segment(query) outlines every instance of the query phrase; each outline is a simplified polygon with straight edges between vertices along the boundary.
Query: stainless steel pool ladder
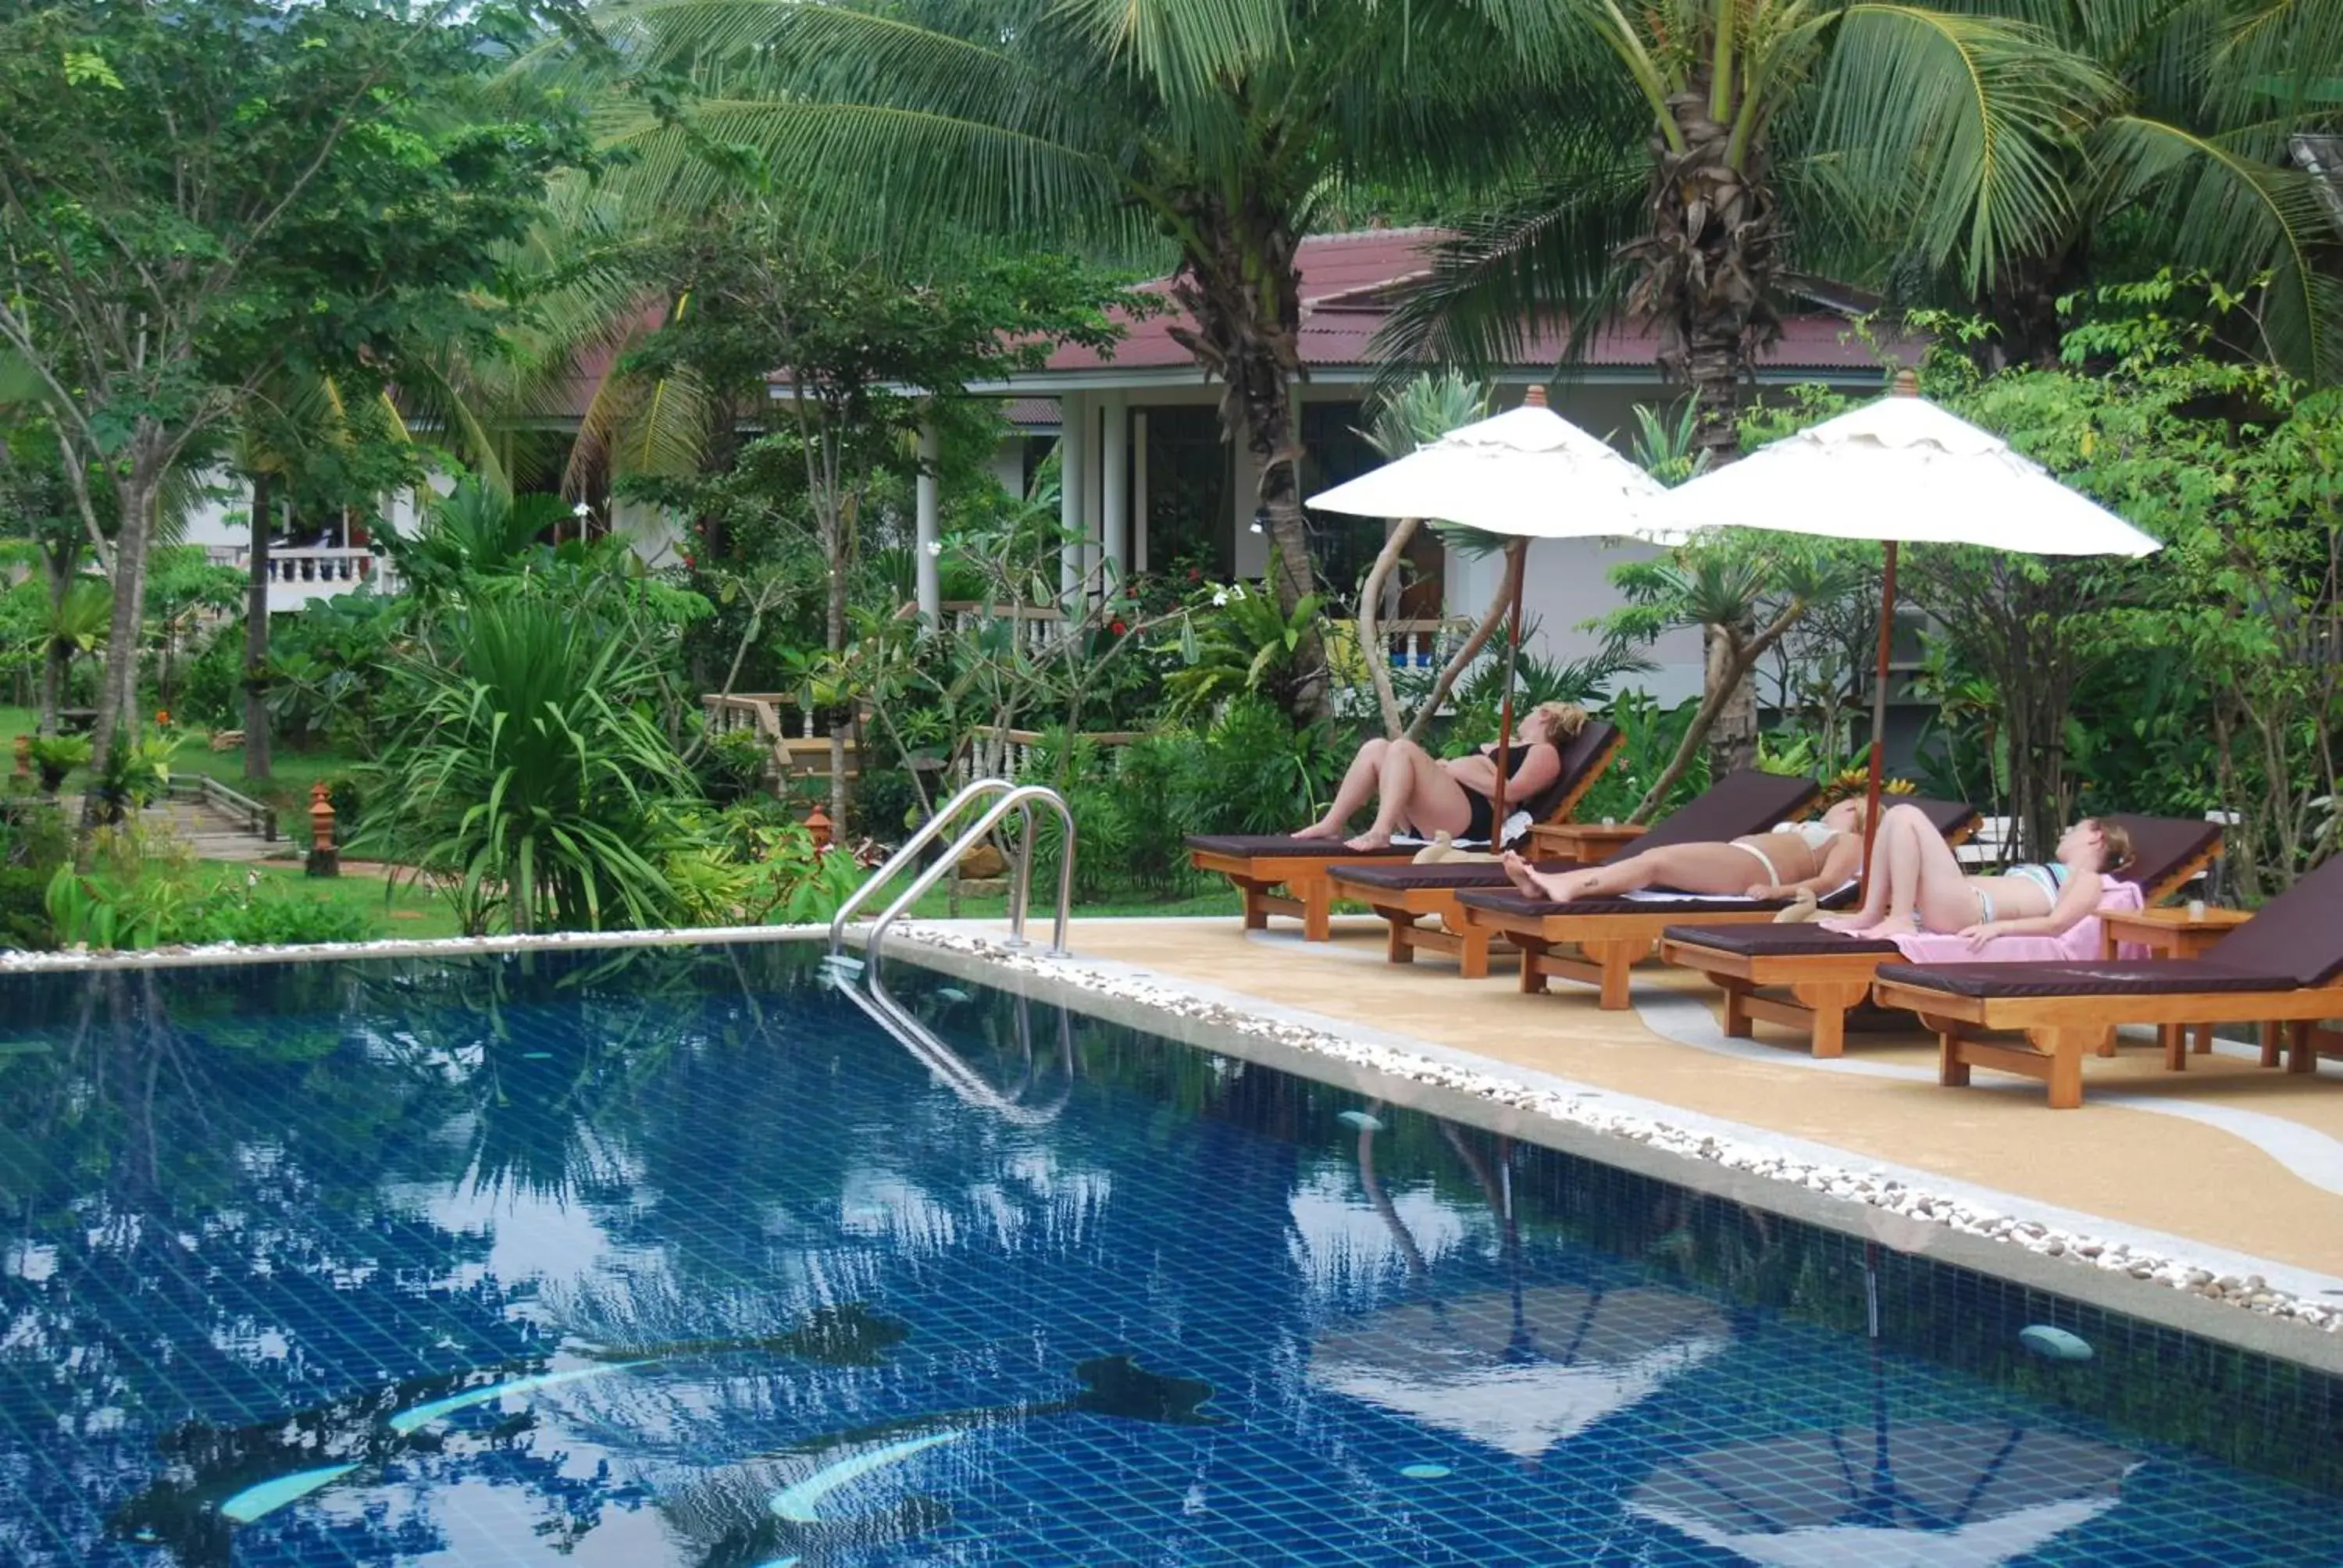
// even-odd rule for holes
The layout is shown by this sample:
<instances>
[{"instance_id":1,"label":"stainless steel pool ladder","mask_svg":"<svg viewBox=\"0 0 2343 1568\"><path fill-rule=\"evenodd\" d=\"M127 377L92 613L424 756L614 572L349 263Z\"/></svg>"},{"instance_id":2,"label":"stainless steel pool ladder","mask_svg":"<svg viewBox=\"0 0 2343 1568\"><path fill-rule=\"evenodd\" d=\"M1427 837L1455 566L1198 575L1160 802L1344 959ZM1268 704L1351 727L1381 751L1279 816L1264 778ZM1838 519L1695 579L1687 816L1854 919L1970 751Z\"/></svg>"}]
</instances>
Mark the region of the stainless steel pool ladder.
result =
<instances>
[{"instance_id":1,"label":"stainless steel pool ladder","mask_svg":"<svg viewBox=\"0 0 2343 1568\"><path fill-rule=\"evenodd\" d=\"M998 1115L1017 1125L1041 1125L1056 1119L1071 1098L1073 1060L1069 1015L1061 1006L1059 1010L1060 1042L1069 1080L1051 1103L1037 1106L1022 1104L1022 1087L1014 1094L997 1090L957 1052L890 993L873 970L868 989L844 984L836 988L897 1040L963 1103ZM1031 1056L1028 998L1017 997L1020 1038Z\"/></svg>"},{"instance_id":2,"label":"stainless steel pool ladder","mask_svg":"<svg viewBox=\"0 0 2343 1568\"><path fill-rule=\"evenodd\" d=\"M1051 957L1066 958L1069 909L1076 851L1076 827L1065 800L1052 789L997 779L980 779L961 789L850 896L834 917L830 931L830 954L836 959L842 950L846 928L857 912L977 802L990 799L991 804L877 917L865 941L865 962L875 977L880 964L883 937L890 926L947 874L1011 810L1020 812L1021 830L1018 840L1011 895L1009 948L1029 946L1024 934L1030 900L1035 805L1043 805L1057 814L1063 839Z\"/></svg>"}]
</instances>

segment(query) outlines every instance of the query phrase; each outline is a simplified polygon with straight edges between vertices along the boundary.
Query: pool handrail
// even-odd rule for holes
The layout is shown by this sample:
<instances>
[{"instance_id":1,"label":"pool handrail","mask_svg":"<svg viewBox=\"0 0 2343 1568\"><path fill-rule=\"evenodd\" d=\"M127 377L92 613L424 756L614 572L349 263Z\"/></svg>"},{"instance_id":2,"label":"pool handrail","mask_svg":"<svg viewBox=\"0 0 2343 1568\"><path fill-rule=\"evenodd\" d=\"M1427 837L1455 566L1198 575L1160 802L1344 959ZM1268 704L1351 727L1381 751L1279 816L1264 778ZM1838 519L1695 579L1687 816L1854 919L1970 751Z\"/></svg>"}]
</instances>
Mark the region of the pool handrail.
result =
<instances>
[{"instance_id":1,"label":"pool handrail","mask_svg":"<svg viewBox=\"0 0 2343 1568\"><path fill-rule=\"evenodd\" d=\"M880 969L883 939L887 930L943 877L1011 809L1021 811L1026 828L1018 847L1018 861L1010 906L1011 930L1004 945L1023 948L1033 839L1031 826L1033 805L1046 804L1059 818L1063 839L1051 958L1071 957L1066 944L1076 843L1076 827L1066 801L1052 789L1037 785L1014 786L996 800L878 917L865 942L865 960L874 978ZM833 942L842 928L833 925ZM900 851L890 863L890 867L902 859Z\"/></svg>"},{"instance_id":2,"label":"pool handrail","mask_svg":"<svg viewBox=\"0 0 2343 1568\"><path fill-rule=\"evenodd\" d=\"M846 900L834 916L830 927L829 951L833 958L841 953L844 928L869 898L888 882L901 867L911 862L920 851L942 834L969 802L987 794L1005 793L1017 788L1010 779L990 777L971 780L939 809Z\"/></svg>"}]
</instances>

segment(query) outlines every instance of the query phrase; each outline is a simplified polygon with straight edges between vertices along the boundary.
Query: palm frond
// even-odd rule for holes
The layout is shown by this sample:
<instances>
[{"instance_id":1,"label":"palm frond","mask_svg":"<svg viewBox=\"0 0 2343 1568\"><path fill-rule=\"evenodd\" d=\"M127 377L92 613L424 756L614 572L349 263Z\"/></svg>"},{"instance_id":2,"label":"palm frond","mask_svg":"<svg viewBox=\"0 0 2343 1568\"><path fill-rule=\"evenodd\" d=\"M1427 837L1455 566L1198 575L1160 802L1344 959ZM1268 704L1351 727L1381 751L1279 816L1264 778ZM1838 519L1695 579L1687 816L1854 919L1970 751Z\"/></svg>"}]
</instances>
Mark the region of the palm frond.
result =
<instances>
[{"instance_id":1,"label":"palm frond","mask_svg":"<svg viewBox=\"0 0 2343 1568\"><path fill-rule=\"evenodd\" d=\"M2093 140L2102 166L2110 170L2109 205L2138 202L2157 216L2166 252L2176 264L2203 269L2239 288L2264 276L2268 279L2263 324L2272 358L2322 384L2343 377L2343 286L2321 259L2333 247L2333 231L2314 176L2244 157L2218 140L2159 122L2125 115L2102 126Z\"/></svg>"},{"instance_id":2,"label":"palm frond","mask_svg":"<svg viewBox=\"0 0 2343 1568\"><path fill-rule=\"evenodd\" d=\"M1456 236L1434 248L1431 272L1407 288L1373 347L1394 376L1427 363L1450 363L1483 377L1523 360L1534 343L1551 332L1565 334L1560 359L1576 360L1624 297L1628 276L1617 260L1619 250L1644 229L1646 169L1642 156L1623 149L1607 164L1584 172L1578 179L1515 201L1511 209L1467 220Z\"/></svg>"},{"instance_id":3,"label":"palm frond","mask_svg":"<svg viewBox=\"0 0 2343 1568\"><path fill-rule=\"evenodd\" d=\"M2074 212L2065 155L2073 127L2097 116L2116 95L2116 85L2098 66L2032 26L1905 5L1861 3L1845 9L1818 88L1810 152L1841 166L1841 188L1871 205L1867 219L1877 230L1908 236L1908 250L1931 267L1955 266L1971 289L1986 286L2011 258L2048 244L2071 223Z\"/></svg>"}]
</instances>

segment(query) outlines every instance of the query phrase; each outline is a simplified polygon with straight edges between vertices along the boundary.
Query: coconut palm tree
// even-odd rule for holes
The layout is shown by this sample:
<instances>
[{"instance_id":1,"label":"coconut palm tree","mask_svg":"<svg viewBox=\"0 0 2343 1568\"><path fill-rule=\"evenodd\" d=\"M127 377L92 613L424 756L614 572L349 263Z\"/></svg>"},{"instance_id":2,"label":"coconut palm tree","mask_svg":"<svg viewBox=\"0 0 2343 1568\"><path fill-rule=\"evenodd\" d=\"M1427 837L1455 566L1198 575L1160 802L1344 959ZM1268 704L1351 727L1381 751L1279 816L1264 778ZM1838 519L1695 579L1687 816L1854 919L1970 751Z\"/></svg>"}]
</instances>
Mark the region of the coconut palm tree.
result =
<instances>
[{"instance_id":1,"label":"coconut palm tree","mask_svg":"<svg viewBox=\"0 0 2343 1568\"><path fill-rule=\"evenodd\" d=\"M2343 292L2335 276L2335 229L2317 177L2294 161L2293 140L2343 126L2343 15L2330 0L1975 0L1977 8L2016 16L2095 64L2121 87L2111 112L2085 124L2061 153L2060 176L2070 193L2066 221L2008 256L1980 285L1960 274L1927 276L1940 295L1974 301L1996 331L1981 347L1988 362L2056 365L2073 318L2061 306L2113 260L2203 273L2256 301L2260 340L2231 347L2321 383L2343 377Z\"/></svg>"},{"instance_id":2,"label":"coconut palm tree","mask_svg":"<svg viewBox=\"0 0 2343 1568\"><path fill-rule=\"evenodd\" d=\"M1223 386L1222 427L1253 457L1277 600L1289 612L1316 588L1296 478L1299 445L1293 402L1302 305L1294 254L1320 204L1348 176L1398 179L1483 174L1537 137L1493 25L1473 6L1362 5L1353 0L840 0L816 5L771 5L749 0L619 0L596 13L618 57L641 71L684 76L698 92L679 119L646 94L606 128L633 161L617 178L648 184L669 207L689 207L744 174L794 192L809 218L892 248L968 231L1172 257L1167 296L1192 318L1174 337ZM1314 630L1292 704L1302 718L1325 711L1328 685Z\"/></svg>"},{"instance_id":3,"label":"coconut palm tree","mask_svg":"<svg viewBox=\"0 0 2343 1568\"><path fill-rule=\"evenodd\" d=\"M1606 142L1590 136L1564 144L1503 202L1467 226L1396 317L1387 345L1398 358L1444 357L1485 365L1512 356L1540 327L1566 323L1580 347L1623 306L1656 327L1660 365L1692 393L1700 444L1722 461L1735 455L1741 392L1778 330L1777 305L1802 268L1841 277L1879 269L1896 257L1959 270L1978 287L2070 226L2076 209L2062 156L2071 130L2112 96L2113 85L2097 67L2025 21L1866 0L1668 0L1628 9L1607 0L1486 0L1523 57L1564 80L1608 74L1605 95L1639 111Z\"/></svg>"}]
</instances>

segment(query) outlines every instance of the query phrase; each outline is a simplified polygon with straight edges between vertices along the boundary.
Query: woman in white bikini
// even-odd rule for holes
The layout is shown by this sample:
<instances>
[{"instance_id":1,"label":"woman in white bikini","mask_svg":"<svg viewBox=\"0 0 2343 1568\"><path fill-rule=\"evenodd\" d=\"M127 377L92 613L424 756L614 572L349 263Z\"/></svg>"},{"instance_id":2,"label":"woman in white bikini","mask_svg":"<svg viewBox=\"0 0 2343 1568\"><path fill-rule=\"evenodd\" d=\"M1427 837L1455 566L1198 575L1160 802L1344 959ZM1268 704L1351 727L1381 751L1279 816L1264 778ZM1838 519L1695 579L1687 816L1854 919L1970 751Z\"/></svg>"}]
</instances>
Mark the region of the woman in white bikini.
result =
<instances>
[{"instance_id":1,"label":"woman in white bikini","mask_svg":"<svg viewBox=\"0 0 2343 1568\"><path fill-rule=\"evenodd\" d=\"M1854 935L1882 939L1924 931L1959 934L1977 948L1997 935L2062 935L2097 909L2107 878L2128 869L2134 855L2131 840L2122 826L2095 819L2076 823L2060 838L2051 862L2014 866L1997 876L1969 876L1943 838L1916 808L1901 805L1884 813L1874 849L1877 869L1860 912L1822 923Z\"/></svg>"},{"instance_id":2,"label":"woman in white bikini","mask_svg":"<svg viewBox=\"0 0 2343 1568\"><path fill-rule=\"evenodd\" d=\"M1503 865L1512 883L1529 896L1558 901L1619 895L1655 886L1705 895L1742 895L1759 900L1787 900L1805 890L1819 896L1853 882L1860 869L1865 801L1855 798L1839 802L1815 821L1780 823L1774 830L1725 841L1667 845L1601 866L1567 872L1539 872L1518 855L1507 853Z\"/></svg>"}]
</instances>

